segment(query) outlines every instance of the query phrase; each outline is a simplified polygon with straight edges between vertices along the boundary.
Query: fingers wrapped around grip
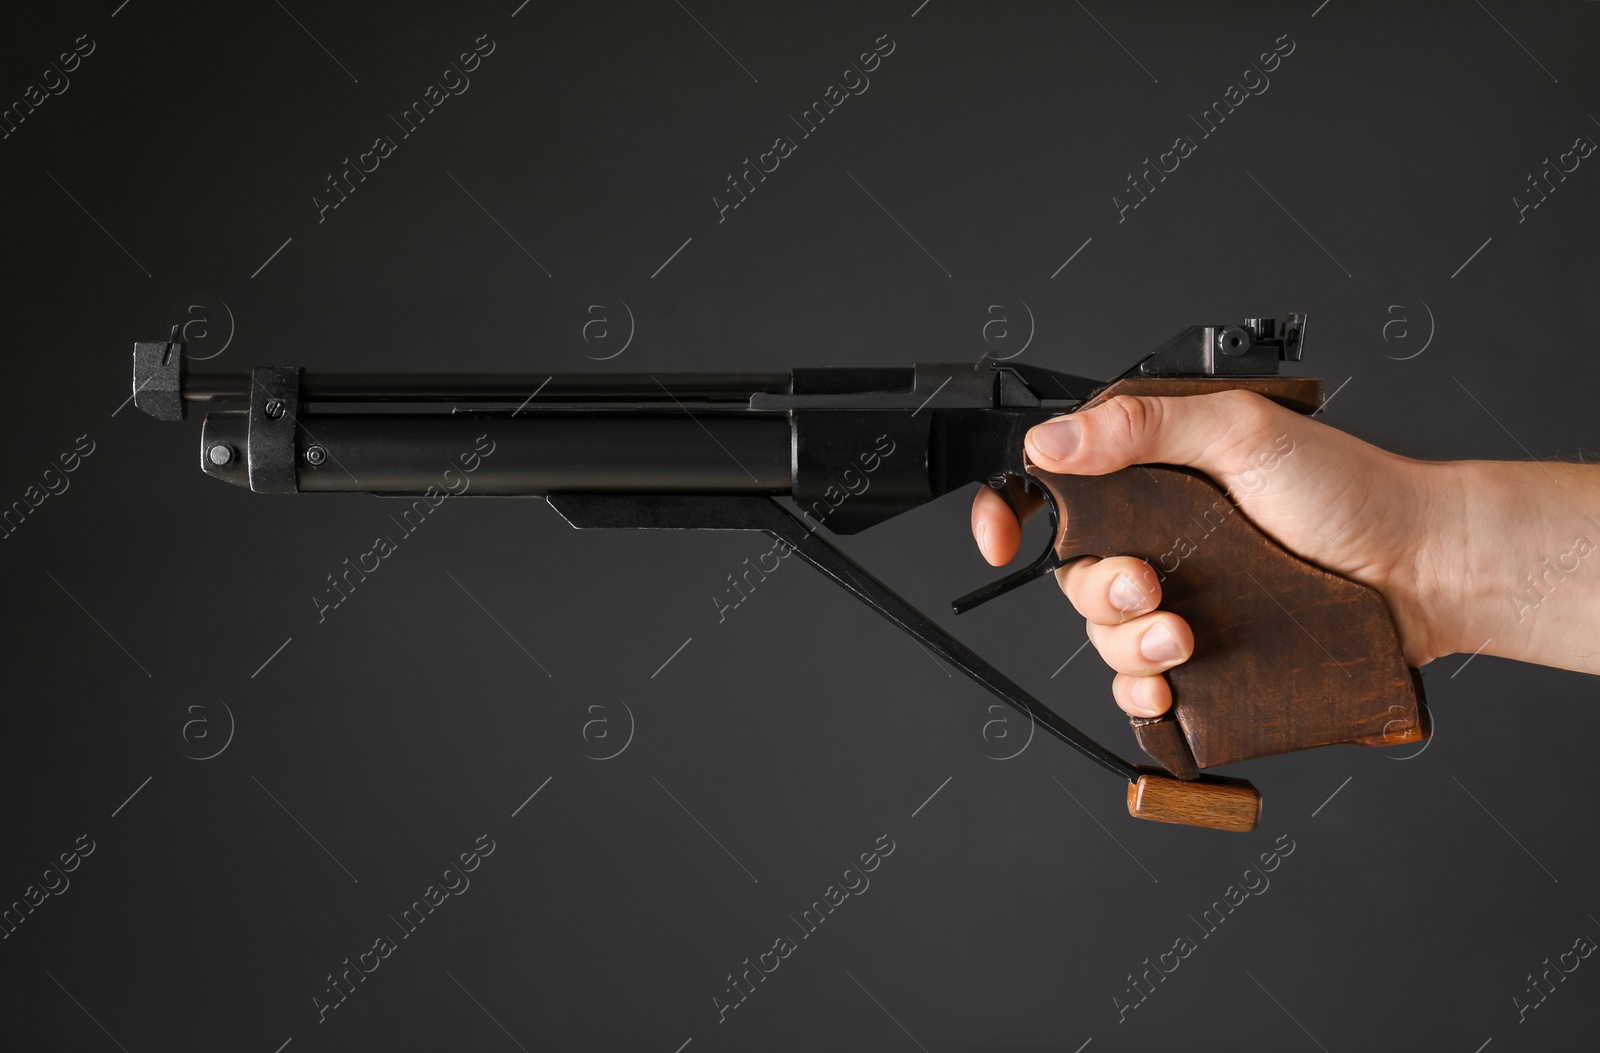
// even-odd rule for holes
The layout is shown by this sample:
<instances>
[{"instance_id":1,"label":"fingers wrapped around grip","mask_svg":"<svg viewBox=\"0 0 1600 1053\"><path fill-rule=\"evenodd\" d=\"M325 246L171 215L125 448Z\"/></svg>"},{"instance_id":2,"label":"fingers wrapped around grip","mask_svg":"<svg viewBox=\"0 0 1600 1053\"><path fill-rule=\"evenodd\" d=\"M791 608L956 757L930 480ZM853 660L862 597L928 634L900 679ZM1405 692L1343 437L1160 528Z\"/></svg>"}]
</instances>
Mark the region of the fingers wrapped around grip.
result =
<instances>
[{"instance_id":1,"label":"fingers wrapped around grip","mask_svg":"<svg viewBox=\"0 0 1600 1053\"><path fill-rule=\"evenodd\" d=\"M1063 592L1078 612L1092 623L1119 625L1160 606L1161 589L1158 577L1148 563L1132 557L1084 557L1056 570L1056 577Z\"/></svg>"},{"instance_id":2,"label":"fingers wrapped around grip","mask_svg":"<svg viewBox=\"0 0 1600 1053\"><path fill-rule=\"evenodd\" d=\"M1182 398L1115 396L1087 410L1049 420L1031 429L1025 439L1028 462L1049 472L1068 475L1105 475L1138 463L1191 466L1227 485L1254 470L1251 455L1276 435L1317 427L1251 393L1230 391ZM1128 557L1084 558L1057 570L1058 581L1072 604L1088 620L1088 636L1107 664L1118 672L1112 691L1119 706L1132 717L1157 717L1171 708L1171 688L1161 674L1191 657L1194 635L1182 617L1159 610L1162 597L1158 578L1146 562ZM994 566L1006 564L1018 553L1022 523L1042 507L1043 498L1009 482L1011 505L989 487L980 487L972 506L972 532L984 559Z\"/></svg>"},{"instance_id":3,"label":"fingers wrapped around grip","mask_svg":"<svg viewBox=\"0 0 1600 1053\"><path fill-rule=\"evenodd\" d=\"M1192 634L1182 618L1170 612L1157 611L1118 625L1101 625L1089 620L1087 624L1087 635L1106 663L1118 672L1128 676L1145 677L1155 676L1187 659L1193 648Z\"/></svg>"},{"instance_id":4,"label":"fingers wrapped around grip","mask_svg":"<svg viewBox=\"0 0 1600 1053\"><path fill-rule=\"evenodd\" d=\"M1161 599L1160 581L1148 563L1131 557L1087 558L1072 562L1056 572L1062 590L1077 611L1085 617L1088 636L1105 662L1119 673L1112 692L1120 708L1132 716L1151 717L1165 713L1171 704L1170 688L1160 674L1187 659L1193 651L1193 635L1187 623L1178 615L1157 609Z\"/></svg>"},{"instance_id":5,"label":"fingers wrapped around grip","mask_svg":"<svg viewBox=\"0 0 1600 1053\"><path fill-rule=\"evenodd\" d=\"M1171 708L1172 700L1170 686L1162 676L1131 676L1119 673L1113 680L1112 691L1113 697L1119 707L1131 717L1148 718L1160 716Z\"/></svg>"}]
</instances>

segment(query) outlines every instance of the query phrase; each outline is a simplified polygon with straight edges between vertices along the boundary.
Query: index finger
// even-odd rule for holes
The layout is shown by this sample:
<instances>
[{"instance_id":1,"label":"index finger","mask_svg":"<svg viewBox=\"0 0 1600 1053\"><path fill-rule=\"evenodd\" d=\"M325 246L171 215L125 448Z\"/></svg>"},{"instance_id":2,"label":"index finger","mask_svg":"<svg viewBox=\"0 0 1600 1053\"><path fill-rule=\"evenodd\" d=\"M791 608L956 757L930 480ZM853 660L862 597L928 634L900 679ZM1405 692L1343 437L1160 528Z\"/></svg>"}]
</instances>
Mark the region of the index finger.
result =
<instances>
[{"instance_id":1,"label":"index finger","mask_svg":"<svg viewBox=\"0 0 1600 1053\"><path fill-rule=\"evenodd\" d=\"M1021 522L1002 496L988 485L981 485L975 497L971 513L971 529L980 552L991 566L1001 566L1015 558L1021 539L1021 524L1043 505L1043 497L1025 490L1020 480L1007 481L1008 492L1022 516Z\"/></svg>"}]
</instances>

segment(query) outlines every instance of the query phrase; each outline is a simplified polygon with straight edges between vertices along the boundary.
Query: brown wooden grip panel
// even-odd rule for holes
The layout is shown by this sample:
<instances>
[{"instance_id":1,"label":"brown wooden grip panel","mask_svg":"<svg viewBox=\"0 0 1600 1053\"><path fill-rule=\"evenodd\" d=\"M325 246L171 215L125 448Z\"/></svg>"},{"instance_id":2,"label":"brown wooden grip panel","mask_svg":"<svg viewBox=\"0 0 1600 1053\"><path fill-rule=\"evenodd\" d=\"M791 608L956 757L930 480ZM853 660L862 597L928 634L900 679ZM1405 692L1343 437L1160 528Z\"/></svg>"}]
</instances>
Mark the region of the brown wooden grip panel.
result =
<instances>
[{"instance_id":1,"label":"brown wooden grip panel","mask_svg":"<svg viewBox=\"0 0 1600 1053\"><path fill-rule=\"evenodd\" d=\"M1302 414L1312 414L1320 409L1324 401L1321 381L1317 378L1269 375L1267 376L1131 377L1114 382L1080 408L1080 412L1122 394L1156 397L1175 397L1199 395L1231 390L1248 390Z\"/></svg>"},{"instance_id":2,"label":"brown wooden grip panel","mask_svg":"<svg viewBox=\"0 0 1600 1053\"><path fill-rule=\"evenodd\" d=\"M1169 713L1155 718L1129 717L1136 740L1145 753L1160 764L1169 773L1181 780L1193 780L1199 776L1198 766L1178 722Z\"/></svg>"},{"instance_id":3,"label":"brown wooden grip panel","mask_svg":"<svg viewBox=\"0 0 1600 1053\"><path fill-rule=\"evenodd\" d=\"M1130 816L1153 821L1204 827L1239 832L1248 832L1254 829L1259 818L1261 803L1259 792L1247 781L1216 776L1203 776L1193 781L1179 781L1159 772L1148 772L1128 785L1127 804Z\"/></svg>"},{"instance_id":4,"label":"brown wooden grip panel","mask_svg":"<svg viewBox=\"0 0 1600 1053\"><path fill-rule=\"evenodd\" d=\"M1146 559L1162 581L1161 608L1180 614L1193 629L1195 645L1192 659L1166 673L1174 700L1169 717L1135 729L1142 746L1175 776L1192 778L1198 772L1184 767L1179 745L1186 744L1197 769L1330 744L1394 745L1424 739L1429 728L1419 680L1407 666L1387 604L1378 592L1298 559L1257 529L1210 479L1185 467L1135 466L1104 476L1068 476L1027 468L1048 491L1058 513L1056 555L1064 561L1087 555L1125 555Z\"/></svg>"}]
</instances>

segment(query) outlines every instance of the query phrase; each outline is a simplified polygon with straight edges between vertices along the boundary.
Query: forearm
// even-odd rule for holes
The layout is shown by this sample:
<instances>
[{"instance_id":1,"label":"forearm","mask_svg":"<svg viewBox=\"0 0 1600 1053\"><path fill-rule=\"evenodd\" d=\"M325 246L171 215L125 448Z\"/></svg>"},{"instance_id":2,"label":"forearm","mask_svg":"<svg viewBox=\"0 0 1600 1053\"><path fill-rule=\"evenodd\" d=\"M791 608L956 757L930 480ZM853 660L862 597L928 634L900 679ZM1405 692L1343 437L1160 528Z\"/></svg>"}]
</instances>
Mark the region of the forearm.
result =
<instances>
[{"instance_id":1,"label":"forearm","mask_svg":"<svg viewBox=\"0 0 1600 1053\"><path fill-rule=\"evenodd\" d=\"M1558 463L1469 461L1430 465L1426 470L1440 499L1436 502L1435 521L1417 561L1419 589L1430 615L1430 637L1437 641L1439 653L1478 652L1600 675L1600 466Z\"/></svg>"}]
</instances>

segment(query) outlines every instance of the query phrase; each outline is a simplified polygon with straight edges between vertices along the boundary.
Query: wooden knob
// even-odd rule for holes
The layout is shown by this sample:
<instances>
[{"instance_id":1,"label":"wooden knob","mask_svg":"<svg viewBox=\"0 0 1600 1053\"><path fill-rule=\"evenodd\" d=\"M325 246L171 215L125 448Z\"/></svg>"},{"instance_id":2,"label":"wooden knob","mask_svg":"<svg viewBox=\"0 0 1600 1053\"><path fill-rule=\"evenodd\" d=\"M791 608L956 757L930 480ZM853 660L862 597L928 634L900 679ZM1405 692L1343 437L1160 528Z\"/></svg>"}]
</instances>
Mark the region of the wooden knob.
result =
<instances>
[{"instance_id":1,"label":"wooden knob","mask_svg":"<svg viewBox=\"0 0 1600 1053\"><path fill-rule=\"evenodd\" d=\"M1255 828L1260 814L1261 801L1259 792L1246 780L1204 775L1192 781L1181 781L1163 773L1149 772L1128 785L1127 806L1130 815L1140 819L1247 833Z\"/></svg>"}]
</instances>

